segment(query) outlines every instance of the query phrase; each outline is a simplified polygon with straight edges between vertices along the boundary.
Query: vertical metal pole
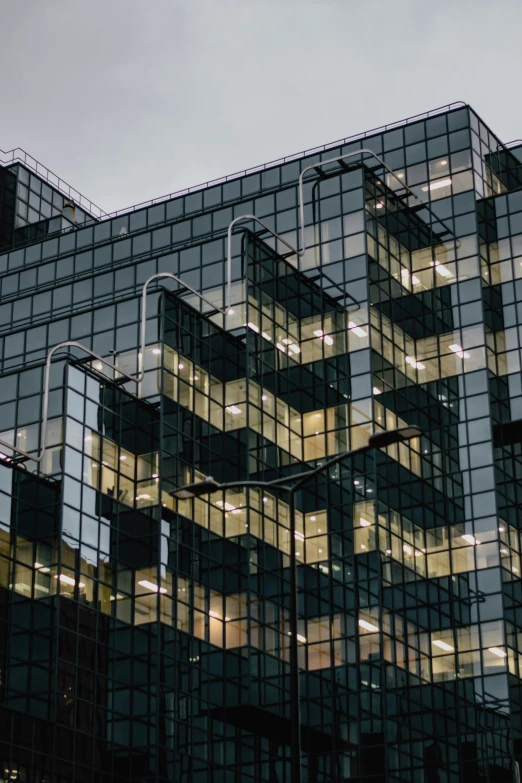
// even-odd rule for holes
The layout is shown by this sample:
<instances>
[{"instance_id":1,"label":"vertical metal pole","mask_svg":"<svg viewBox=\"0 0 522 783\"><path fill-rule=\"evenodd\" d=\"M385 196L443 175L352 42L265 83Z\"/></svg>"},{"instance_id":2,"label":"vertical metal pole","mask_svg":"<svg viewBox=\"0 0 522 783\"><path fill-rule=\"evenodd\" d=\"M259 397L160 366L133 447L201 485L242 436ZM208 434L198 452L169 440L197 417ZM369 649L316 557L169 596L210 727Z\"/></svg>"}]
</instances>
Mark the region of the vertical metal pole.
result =
<instances>
[{"instance_id":1,"label":"vertical metal pole","mask_svg":"<svg viewBox=\"0 0 522 783\"><path fill-rule=\"evenodd\" d=\"M296 488L292 488L289 493L290 523L290 556L291 560L290 569L290 698L291 740L291 783L301 783L301 737L300 714L299 673L298 648L298 602L297 579L296 540L296 519L295 500Z\"/></svg>"}]
</instances>

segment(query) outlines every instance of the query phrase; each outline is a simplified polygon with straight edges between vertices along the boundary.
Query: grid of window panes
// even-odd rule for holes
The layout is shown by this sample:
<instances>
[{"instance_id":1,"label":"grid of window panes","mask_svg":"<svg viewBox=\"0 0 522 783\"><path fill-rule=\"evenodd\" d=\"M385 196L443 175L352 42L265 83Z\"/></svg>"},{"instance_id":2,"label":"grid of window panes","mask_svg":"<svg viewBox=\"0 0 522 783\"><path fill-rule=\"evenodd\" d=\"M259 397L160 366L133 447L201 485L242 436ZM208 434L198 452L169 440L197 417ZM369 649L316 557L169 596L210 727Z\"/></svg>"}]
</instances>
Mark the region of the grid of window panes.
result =
<instances>
[{"instance_id":1,"label":"grid of window panes","mask_svg":"<svg viewBox=\"0 0 522 783\"><path fill-rule=\"evenodd\" d=\"M37 222L61 215L64 205L68 202L65 197L35 174L31 173L22 165L13 166L17 174L16 207L15 230ZM90 216L78 207L75 211L75 221L80 224L86 221Z\"/></svg>"},{"instance_id":2,"label":"grid of window panes","mask_svg":"<svg viewBox=\"0 0 522 783\"><path fill-rule=\"evenodd\" d=\"M14 170L0 165L0 249L9 248L12 244L15 213L16 195L16 175Z\"/></svg>"},{"instance_id":3,"label":"grid of window panes","mask_svg":"<svg viewBox=\"0 0 522 783\"><path fill-rule=\"evenodd\" d=\"M3 780L82 781L289 781L290 510L285 493L240 487L193 500L175 500L172 489L212 474L220 482L288 477L345 450L363 446L373 431L418 424L422 437L348 460L308 484L298 495L295 534L299 591L298 632L305 781L511 780L522 754L519 715L522 644L519 640L521 531L517 513L522 449L516 435L521 403L519 326L520 202L517 162L470 109L460 108L172 200L30 243L0 255L0 414L0 623L0 756ZM232 302L225 318L169 281L148 295L143 381L127 380L138 370L140 294L144 282L156 272L173 272L221 308L225 287L226 230L232 218L254 213L296 249L300 246L298 176L313 163L304 181L304 257L252 224L237 225L232 245ZM73 339L113 363L113 371L76 347L52 366L47 432L42 433L43 364L49 347ZM18 198L41 218L53 203L38 178L20 168ZM321 162L362 148L370 147L396 172L393 176L370 157L321 166ZM13 466L14 445L35 458Z\"/></svg>"}]
</instances>

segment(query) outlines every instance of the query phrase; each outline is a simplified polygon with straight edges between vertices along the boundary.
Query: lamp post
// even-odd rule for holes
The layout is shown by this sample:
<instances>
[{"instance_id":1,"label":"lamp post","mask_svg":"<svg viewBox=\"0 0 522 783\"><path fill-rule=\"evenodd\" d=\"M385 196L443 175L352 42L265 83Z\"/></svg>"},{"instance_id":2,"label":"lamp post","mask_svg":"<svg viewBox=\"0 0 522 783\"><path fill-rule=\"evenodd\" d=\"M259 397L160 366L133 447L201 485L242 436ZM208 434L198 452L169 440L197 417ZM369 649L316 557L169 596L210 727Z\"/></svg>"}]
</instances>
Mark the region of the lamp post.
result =
<instances>
[{"instance_id":1,"label":"lamp post","mask_svg":"<svg viewBox=\"0 0 522 783\"><path fill-rule=\"evenodd\" d=\"M335 456L315 468L296 475L270 481L238 481L221 483L210 477L170 492L172 496L179 499L189 499L240 487L248 487L260 489L281 489L289 495L290 524L290 671L291 756L291 783L301 783L301 736L300 713L298 653L298 602L296 549L295 536L296 530L295 497L298 490L308 481L346 458L361 454L373 449L386 447L393 444L410 440L421 435L421 430L416 427L406 427L393 430L378 432L370 436L367 445Z\"/></svg>"}]
</instances>

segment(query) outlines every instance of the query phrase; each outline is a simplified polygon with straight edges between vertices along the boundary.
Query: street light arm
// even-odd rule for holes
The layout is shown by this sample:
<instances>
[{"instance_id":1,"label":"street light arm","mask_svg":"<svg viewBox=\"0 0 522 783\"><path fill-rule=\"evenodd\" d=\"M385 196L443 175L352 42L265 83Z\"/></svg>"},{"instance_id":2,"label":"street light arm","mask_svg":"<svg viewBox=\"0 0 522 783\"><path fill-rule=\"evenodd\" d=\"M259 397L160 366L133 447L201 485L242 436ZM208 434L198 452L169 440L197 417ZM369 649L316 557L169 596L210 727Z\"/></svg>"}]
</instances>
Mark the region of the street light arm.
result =
<instances>
[{"instance_id":1,"label":"street light arm","mask_svg":"<svg viewBox=\"0 0 522 783\"><path fill-rule=\"evenodd\" d=\"M294 492L307 480L327 469L332 465L336 464L345 458L351 456L370 450L372 446L368 445L361 448L339 454L316 468L297 475L298 481L290 486L286 482L291 481L295 477L290 476L270 481L252 481L240 480L232 482L221 483L205 494L209 494L223 490L234 489L242 487L262 488L266 489L275 488L284 490L290 492Z\"/></svg>"},{"instance_id":2,"label":"street light arm","mask_svg":"<svg viewBox=\"0 0 522 783\"><path fill-rule=\"evenodd\" d=\"M220 483L211 477L205 479L179 488L170 492L172 496L178 499L191 499L195 497L207 496L217 492L245 487L254 488L260 488L264 489L277 488L290 492L293 488L284 482L288 481L286 478L269 481L257 481L239 480L231 482Z\"/></svg>"},{"instance_id":3,"label":"street light arm","mask_svg":"<svg viewBox=\"0 0 522 783\"><path fill-rule=\"evenodd\" d=\"M292 487L282 482L288 481L288 477L283 479L278 479L271 481L249 481L241 480L219 484L215 491L217 492L222 490L235 489L242 487L253 488L261 488L265 489L276 488L282 489L287 491L291 491Z\"/></svg>"},{"instance_id":4,"label":"street light arm","mask_svg":"<svg viewBox=\"0 0 522 783\"><path fill-rule=\"evenodd\" d=\"M179 499L184 499L183 497L177 494L187 490L192 493L195 488L194 494L190 494L185 499L189 499L200 495L208 495L231 489L245 488L278 489L292 493L296 491L308 478L312 477L345 458L370 449L370 445L365 447L337 455L327 462L316 468L306 472L298 474L298 482L290 485L286 482L292 481L294 477L290 476L270 481L257 481L239 480L231 482L219 483L209 479L187 487L182 487L177 490L172 491L171 494ZM197 491L201 484L201 491Z\"/></svg>"},{"instance_id":5,"label":"street light arm","mask_svg":"<svg viewBox=\"0 0 522 783\"><path fill-rule=\"evenodd\" d=\"M174 497L183 498L197 497L240 487L253 487L259 489L278 488L289 493L290 573L290 702L291 724L291 783L301 783L301 727L300 704L298 638L298 593L297 570L296 533L296 494L305 482L348 457L363 453L375 448L379 448L420 436L421 432L417 427L404 427L396 430L377 432L370 436L366 446L336 455L318 467L300 474L270 481L235 481L221 484L211 477L171 492Z\"/></svg>"},{"instance_id":6,"label":"street light arm","mask_svg":"<svg viewBox=\"0 0 522 783\"><path fill-rule=\"evenodd\" d=\"M218 491L241 487L270 488L279 488L294 494L302 486L304 482L312 478L348 457L354 456L376 448L383 448L392 444L407 441L422 434L420 429L414 426L410 426L388 431L379 431L370 436L368 442L365 446L349 451L338 454L312 470L301 473L296 476L290 476L270 481L251 481L239 480L232 482L220 483L209 477L200 482L182 487L171 492L173 496L180 499L212 494Z\"/></svg>"},{"instance_id":7,"label":"street light arm","mask_svg":"<svg viewBox=\"0 0 522 783\"><path fill-rule=\"evenodd\" d=\"M387 431L385 430L376 432L370 436L367 444L362 447L336 455L326 462L312 470L299 475L297 483L293 485L293 492L302 486L304 482L312 478L348 457L356 456L370 450L382 448L393 444L407 441L413 438L418 437L422 434L420 429L414 426L409 426Z\"/></svg>"},{"instance_id":8,"label":"street light arm","mask_svg":"<svg viewBox=\"0 0 522 783\"><path fill-rule=\"evenodd\" d=\"M299 475L297 483L292 486L292 491L297 491L305 482L331 467L332 466L337 464L346 458L367 452L374 447L369 444L365 446L336 455L326 462L311 470Z\"/></svg>"}]
</instances>

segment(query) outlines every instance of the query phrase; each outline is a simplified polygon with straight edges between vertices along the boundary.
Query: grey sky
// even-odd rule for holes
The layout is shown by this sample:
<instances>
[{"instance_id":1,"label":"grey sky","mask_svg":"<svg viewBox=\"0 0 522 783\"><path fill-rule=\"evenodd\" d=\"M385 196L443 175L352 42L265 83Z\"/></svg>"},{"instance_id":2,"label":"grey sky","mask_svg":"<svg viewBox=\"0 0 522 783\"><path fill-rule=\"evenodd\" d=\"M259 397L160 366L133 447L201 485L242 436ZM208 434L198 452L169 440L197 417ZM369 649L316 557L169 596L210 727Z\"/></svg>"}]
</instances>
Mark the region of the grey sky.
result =
<instances>
[{"instance_id":1,"label":"grey sky","mask_svg":"<svg viewBox=\"0 0 522 783\"><path fill-rule=\"evenodd\" d=\"M518 95L522 66L520 39L522 3L516 0L212 0L0 0L2 43L0 47L0 149L23 148L108 212L390 122L457 100L468 101L504 142L522 136L522 103Z\"/></svg>"}]
</instances>

